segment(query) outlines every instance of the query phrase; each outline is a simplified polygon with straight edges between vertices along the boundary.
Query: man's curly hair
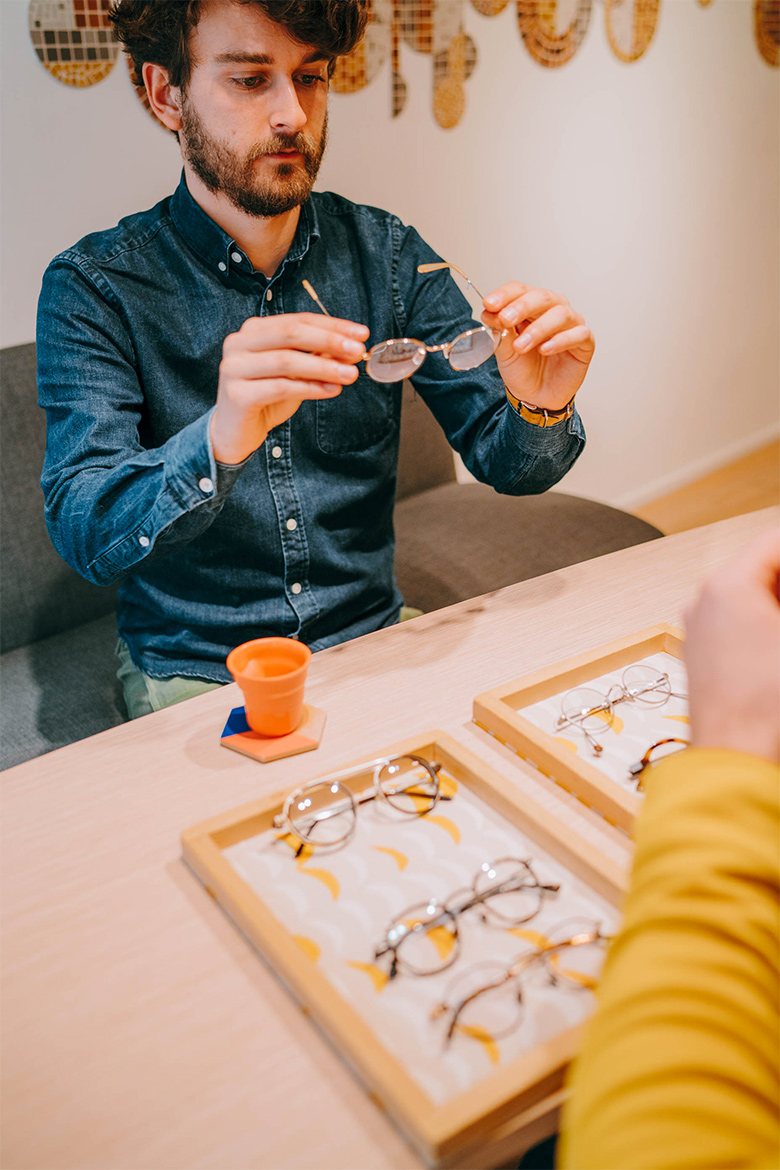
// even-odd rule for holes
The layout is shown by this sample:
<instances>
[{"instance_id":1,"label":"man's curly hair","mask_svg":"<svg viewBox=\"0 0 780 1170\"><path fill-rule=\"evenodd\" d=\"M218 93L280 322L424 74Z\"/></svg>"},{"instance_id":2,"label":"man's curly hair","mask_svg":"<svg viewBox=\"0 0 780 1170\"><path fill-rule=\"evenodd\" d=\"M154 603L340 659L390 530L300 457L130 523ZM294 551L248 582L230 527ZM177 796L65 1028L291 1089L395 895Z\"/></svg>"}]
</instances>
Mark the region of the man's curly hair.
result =
<instances>
[{"instance_id":1,"label":"man's curly hair","mask_svg":"<svg viewBox=\"0 0 780 1170\"><path fill-rule=\"evenodd\" d=\"M147 61L167 69L172 86L185 90L190 78L193 64L190 52L190 37L201 15L202 0L115 0L109 14L116 36L132 60L135 83L142 87L142 67ZM329 73L333 71L337 57L352 51L363 37L369 14L369 0L233 0L234 3L257 6L267 18L282 27L295 41L322 51L324 57L330 58Z\"/></svg>"}]
</instances>

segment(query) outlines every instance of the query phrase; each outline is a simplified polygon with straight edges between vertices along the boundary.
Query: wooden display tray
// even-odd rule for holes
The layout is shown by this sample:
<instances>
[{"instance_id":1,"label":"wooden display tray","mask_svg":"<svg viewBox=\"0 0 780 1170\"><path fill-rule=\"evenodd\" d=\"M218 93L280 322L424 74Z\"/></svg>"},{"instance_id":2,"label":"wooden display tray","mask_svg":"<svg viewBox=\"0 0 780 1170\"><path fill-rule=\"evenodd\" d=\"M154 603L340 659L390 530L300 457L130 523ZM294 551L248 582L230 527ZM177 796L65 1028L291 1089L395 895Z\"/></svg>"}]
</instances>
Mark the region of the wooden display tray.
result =
<instances>
[{"instance_id":1,"label":"wooden display tray","mask_svg":"<svg viewBox=\"0 0 780 1170\"><path fill-rule=\"evenodd\" d=\"M572 755L552 737L520 714L519 710L558 693L586 684L595 677L631 664L639 659L662 651L682 660L683 632L676 627L662 623L507 683L477 696L472 707L475 722L536 766L542 773L574 794L587 805L597 810L611 823L630 833L643 798L621 788L585 759Z\"/></svg>"},{"instance_id":2,"label":"wooden display tray","mask_svg":"<svg viewBox=\"0 0 780 1170\"><path fill-rule=\"evenodd\" d=\"M565 1071L577 1050L582 1026L569 1027L442 1104L433 1103L397 1058L386 1049L365 1021L303 952L263 900L236 871L223 854L227 848L267 830L283 802L283 793L225 812L182 833L183 857L213 896L281 978L305 1011L324 1031L368 1089L375 1102L391 1116L429 1166L492 1167L520 1155L525 1149L555 1131ZM437 730L405 740L371 756L416 753L439 763L451 776L613 906L619 906L627 881L627 873L448 735ZM347 781L355 791L366 785L373 773L369 770Z\"/></svg>"}]
</instances>

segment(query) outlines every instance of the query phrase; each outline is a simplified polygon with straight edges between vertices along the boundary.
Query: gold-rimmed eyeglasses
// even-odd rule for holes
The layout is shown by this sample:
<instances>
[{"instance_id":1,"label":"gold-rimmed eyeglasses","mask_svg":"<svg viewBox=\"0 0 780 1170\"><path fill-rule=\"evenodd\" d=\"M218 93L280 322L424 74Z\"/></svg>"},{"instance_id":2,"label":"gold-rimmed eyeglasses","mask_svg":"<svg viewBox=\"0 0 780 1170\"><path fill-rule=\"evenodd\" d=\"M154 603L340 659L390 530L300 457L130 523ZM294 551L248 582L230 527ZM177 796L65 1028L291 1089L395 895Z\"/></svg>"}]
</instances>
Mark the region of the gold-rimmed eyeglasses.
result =
<instances>
[{"instance_id":1,"label":"gold-rimmed eyeglasses","mask_svg":"<svg viewBox=\"0 0 780 1170\"><path fill-rule=\"evenodd\" d=\"M559 893L559 885L540 882L528 861L515 858L502 858L483 864L469 887L457 891L442 903L434 898L407 908L392 920L381 944L375 948L375 959L391 956L389 978L393 979L399 972L419 976L438 974L453 964L459 956L461 944L457 919L468 910L478 906L482 922L499 928L510 929L530 920L540 911L544 898Z\"/></svg>"},{"instance_id":2,"label":"gold-rimmed eyeglasses","mask_svg":"<svg viewBox=\"0 0 780 1170\"><path fill-rule=\"evenodd\" d=\"M536 946L520 955L508 965L497 962L481 963L461 973L451 985L445 1000L433 1009L432 1018L446 1021L445 1047L458 1031L474 1036L499 1039L515 1030L522 1021L525 1006L522 981L524 975L538 965L543 968L550 983L568 990L594 990L602 967L606 949L613 936L602 933L600 924L586 920L574 920L560 924Z\"/></svg>"},{"instance_id":3,"label":"gold-rimmed eyeglasses","mask_svg":"<svg viewBox=\"0 0 780 1170\"><path fill-rule=\"evenodd\" d=\"M411 337L390 339L375 345L360 359L366 363L366 372L375 381L382 383L398 382L413 375L421 366L428 353L441 352L454 370L461 371L473 369L483 364L493 355L506 331L494 330L483 325L461 333L451 341L432 346ZM458 273L482 300L482 295L467 275L455 265L443 261L418 265L417 270L421 274L447 269ZM331 316L309 281L303 279L303 287L325 315Z\"/></svg>"},{"instance_id":4,"label":"gold-rimmed eyeglasses","mask_svg":"<svg viewBox=\"0 0 780 1170\"><path fill-rule=\"evenodd\" d=\"M559 729L568 726L575 726L582 732L594 755L601 755L603 747L594 737L605 732L609 728L614 707L621 702L635 702L648 707L663 706L671 697L687 699L688 695L673 691L669 675L643 663L626 667L621 677L621 683L610 686L606 693L587 687L576 688L566 693L561 701L561 712L556 725Z\"/></svg>"},{"instance_id":5,"label":"gold-rimmed eyeglasses","mask_svg":"<svg viewBox=\"0 0 780 1170\"><path fill-rule=\"evenodd\" d=\"M392 757L383 757L345 769L296 789L287 796L281 812L273 818L272 827L290 832L300 843L295 854L297 858L305 847L334 848L346 842L356 830L358 807L376 799L403 818L421 817L432 811L440 801L452 799L441 792L438 773L441 765L414 754ZM356 794L342 781L373 771L373 785Z\"/></svg>"}]
</instances>

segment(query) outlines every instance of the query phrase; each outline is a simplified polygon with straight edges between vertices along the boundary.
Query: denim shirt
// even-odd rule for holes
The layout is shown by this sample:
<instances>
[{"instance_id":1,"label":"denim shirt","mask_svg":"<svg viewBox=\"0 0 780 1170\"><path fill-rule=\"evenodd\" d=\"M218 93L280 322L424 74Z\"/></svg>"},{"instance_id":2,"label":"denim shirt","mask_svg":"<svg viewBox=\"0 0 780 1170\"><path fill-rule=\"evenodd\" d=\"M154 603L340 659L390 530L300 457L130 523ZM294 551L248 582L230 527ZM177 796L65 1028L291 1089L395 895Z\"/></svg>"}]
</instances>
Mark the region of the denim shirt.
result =
<instances>
[{"instance_id":1,"label":"denim shirt","mask_svg":"<svg viewBox=\"0 0 780 1170\"><path fill-rule=\"evenodd\" d=\"M44 275L38 318L39 403L47 412L48 436L42 479L48 528L57 551L80 574L101 586L119 580L118 629L136 665L153 677L187 676L227 682L226 655L235 644L268 634L295 637L317 650L396 622L402 600L393 575L393 519L402 384L377 384L364 373L335 399L303 402L291 419L274 429L260 448L237 468L216 464L209 437L223 343L249 316L317 311L301 282L308 278L331 314L370 326L369 346L393 337L413 337L432 345L450 340L474 324L468 303L449 273L417 274L417 265L439 259L414 230L384 211L352 203L332 193L312 194L303 206L291 248L271 280L255 270L246 254L193 200L183 178L173 196L103 232L88 236L54 259ZM507 494L541 493L560 479L580 453L585 437L578 415L549 429L531 426L508 406L494 358L474 371L456 373L440 353L431 353L412 381L474 477Z\"/></svg>"}]
</instances>

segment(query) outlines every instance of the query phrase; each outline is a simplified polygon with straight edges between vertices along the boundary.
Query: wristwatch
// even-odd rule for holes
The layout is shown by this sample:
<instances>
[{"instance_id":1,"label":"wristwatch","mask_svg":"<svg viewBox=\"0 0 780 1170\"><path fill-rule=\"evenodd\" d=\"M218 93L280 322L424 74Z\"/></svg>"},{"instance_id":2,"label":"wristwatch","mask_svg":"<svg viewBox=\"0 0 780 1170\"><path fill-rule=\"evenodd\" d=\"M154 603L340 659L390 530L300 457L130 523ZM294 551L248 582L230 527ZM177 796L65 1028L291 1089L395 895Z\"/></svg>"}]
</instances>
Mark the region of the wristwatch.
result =
<instances>
[{"instance_id":1,"label":"wristwatch","mask_svg":"<svg viewBox=\"0 0 780 1170\"><path fill-rule=\"evenodd\" d=\"M574 410L574 396L564 407L557 410L550 410L537 406L530 405L518 399L505 387L506 396L513 409L526 421L532 425L543 427L551 427L566 419L571 418Z\"/></svg>"}]
</instances>

